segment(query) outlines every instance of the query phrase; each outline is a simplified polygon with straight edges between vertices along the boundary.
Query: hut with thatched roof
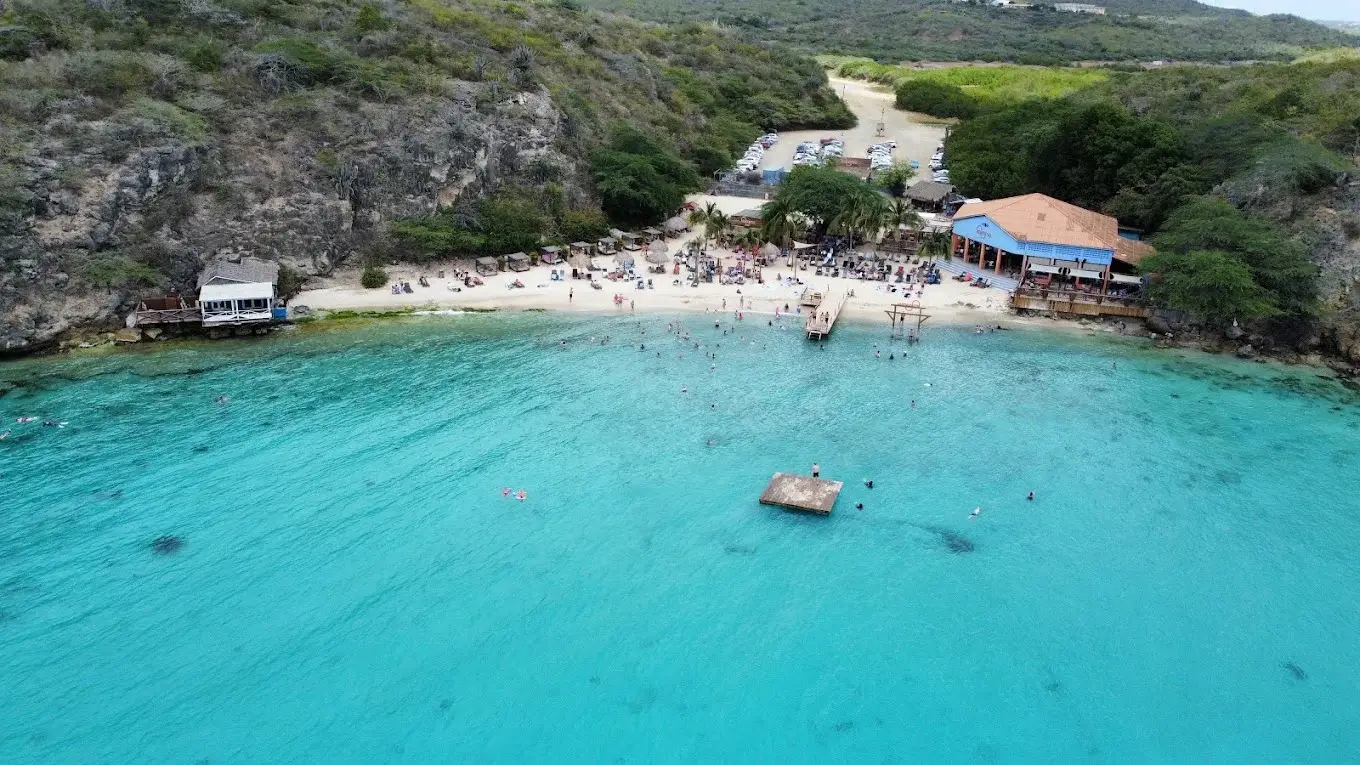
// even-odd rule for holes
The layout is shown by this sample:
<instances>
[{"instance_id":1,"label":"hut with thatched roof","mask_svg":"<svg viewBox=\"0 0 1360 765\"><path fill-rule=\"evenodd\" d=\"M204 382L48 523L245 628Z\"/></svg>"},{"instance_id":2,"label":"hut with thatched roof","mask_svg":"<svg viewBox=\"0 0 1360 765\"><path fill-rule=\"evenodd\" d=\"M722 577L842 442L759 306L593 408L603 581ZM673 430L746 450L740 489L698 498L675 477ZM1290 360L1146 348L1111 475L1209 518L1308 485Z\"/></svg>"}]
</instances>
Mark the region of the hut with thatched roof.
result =
<instances>
[{"instance_id":1,"label":"hut with thatched roof","mask_svg":"<svg viewBox=\"0 0 1360 765\"><path fill-rule=\"evenodd\" d=\"M657 265L664 264L669 260L668 253L668 247L664 241L657 240L652 242L648 245L647 252L645 257L648 262Z\"/></svg>"},{"instance_id":2,"label":"hut with thatched roof","mask_svg":"<svg viewBox=\"0 0 1360 765\"><path fill-rule=\"evenodd\" d=\"M667 220L663 225L664 229L668 236L681 234L689 229L689 223L681 216L677 215Z\"/></svg>"}]
</instances>

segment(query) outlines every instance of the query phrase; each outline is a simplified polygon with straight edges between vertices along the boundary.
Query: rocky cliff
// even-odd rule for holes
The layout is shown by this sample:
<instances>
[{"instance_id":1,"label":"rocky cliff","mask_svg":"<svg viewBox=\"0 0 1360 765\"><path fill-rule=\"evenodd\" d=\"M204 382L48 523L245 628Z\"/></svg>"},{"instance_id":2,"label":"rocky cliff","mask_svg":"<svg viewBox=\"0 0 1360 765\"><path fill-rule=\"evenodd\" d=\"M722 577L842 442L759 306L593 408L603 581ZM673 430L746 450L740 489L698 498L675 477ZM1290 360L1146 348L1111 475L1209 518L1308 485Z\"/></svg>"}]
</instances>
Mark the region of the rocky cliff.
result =
<instances>
[{"instance_id":1,"label":"rocky cliff","mask_svg":"<svg viewBox=\"0 0 1360 765\"><path fill-rule=\"evenodd\" d=\"M851 119L813 61L736 41L700 26L670 29L579 11L568 2L475 0L22 0L0 6L0 352L26 352L50 346L76 328L115 326L140 296L191 288L205 261L253 256L280 261L287 281L324 273L357 256L403 257L386 233L390 221L421 216L508 187L538 190L560 219L561 211L599 209L588 159L611 125L622 120L642 128L700 166L726 162L762 129L832 124Z\"/></svg>"}]
</instances>

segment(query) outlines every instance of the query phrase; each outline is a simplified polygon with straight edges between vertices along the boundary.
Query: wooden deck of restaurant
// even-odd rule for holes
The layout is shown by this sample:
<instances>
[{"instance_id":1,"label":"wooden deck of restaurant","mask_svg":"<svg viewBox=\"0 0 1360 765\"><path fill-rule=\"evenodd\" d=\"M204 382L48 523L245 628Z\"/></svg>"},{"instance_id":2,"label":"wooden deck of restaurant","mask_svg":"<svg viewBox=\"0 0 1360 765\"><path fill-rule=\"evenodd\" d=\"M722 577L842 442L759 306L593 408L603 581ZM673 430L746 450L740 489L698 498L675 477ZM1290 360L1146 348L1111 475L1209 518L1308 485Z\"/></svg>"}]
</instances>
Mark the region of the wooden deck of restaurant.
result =
<instances>
[{"instance_id":1,"label":"wooden deck of restaurant","mask_svg":"<svg viewBox=\"0 0 1360 765\"><path fill-rule=\"evenodd\" d=\"M775 473L759 500L761 504L778 506L785 509L823 515L829 515L843 486L842 482L821 479L797 474Z\"/></svg>"},{"instance_id":2,"label":"wooden deck of restaurant","mask_svg":"<svg viewBox=\"0 0 1360 765\"><path fill-rule=\"evenodd\" d=\"M1066 290L1057 290L1029 287L1020 287L1013 292L1010 299L1011 308L1018 310L1030 310L1061 314L1088 316L1120 316L1134 318L1147 318L1148 310L1144 301L1139 299L1114 297Z\"/></svg>"},{"instance_id":3,"label":"wooden deck of restaurant","mask_svg":"<svg viewBox=\"0 0 1360 765\"><path fill-rule=\"evenodd\" d=\"M131 328L166 325L201 323L202 313L196 300L185 300L177 296L168 296L164 298L147 299L140 301L137 307L128 317L127 326Z\"/></svg>"}]
</instances>

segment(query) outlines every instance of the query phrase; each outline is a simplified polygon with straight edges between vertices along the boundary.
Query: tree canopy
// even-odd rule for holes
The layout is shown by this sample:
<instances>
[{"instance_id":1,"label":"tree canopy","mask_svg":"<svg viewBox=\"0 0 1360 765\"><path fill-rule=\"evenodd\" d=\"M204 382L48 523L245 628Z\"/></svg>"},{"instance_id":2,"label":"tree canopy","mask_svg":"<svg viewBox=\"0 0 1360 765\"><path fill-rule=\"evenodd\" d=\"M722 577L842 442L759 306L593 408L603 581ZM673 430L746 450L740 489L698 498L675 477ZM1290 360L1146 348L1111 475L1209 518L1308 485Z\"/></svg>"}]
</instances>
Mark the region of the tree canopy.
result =
<instances>
[{"instance_id":1,"label":"tree canopy","mask_svg":"<svg viewBox=\"0 0 1360 765\"><path fill-rule=\"evenodd\" d=\"M853 212L858 208L861 212L873 202L867 201L869 197L884 198L861 179L832 167L807 165L797 167L785 177L776 190L772 202L808 217L818 235L828 232L834 223L844 224L853 220Z\"/></svg>"},{"instance_id":2,"label":"tree canopy","mask_svg":"<svg viewBox=\"0 0 1360 765\"><path fill-rule=\"evenodd\" d=\"M651 223L661 220L677 211L683 203L685 193L700 188L700 179L694 167L668 148L631 125L618 125L609 143L592 154L591 163L604 212L613 220L623 224Z\"/></svg>"},{"instance_id":3,"label":"tree canopy","mask_svg":"<svg viewBox=\"0 0 1360 765\"><path fill-rule=\"evenodd\" d=\"M1246 215L1222 199L1199 196L1173 213L1153 242L1161 254L1186 255L1206 250L1230 259L1245 269L1251 281L1260 288L1260 297L1271 309L1260 315L1305 316L1316 310L1316 299L1318 270L1306 257L1302 247L1288 238L1278 227L1263 219ZM1151 270L1182 266L1186 261L1182 259L1156 257L1144 263L1144 269Z\"/></svg>"},{"instance_id":4,"label":"tree canopy","mask_svg":"<svg viewBox=\"0 0 1360 765\"><path fill-rule=\"evenodd\" d=\"M1239 259L1226 252L1198 250L1183 253L1172 251L1158 253L1147 260L1147 267L1157 273L1158 277L1151 286L1151 296L1161 304L1199 316L1212 323L1222 325L1236 319L1247 319L1276 315L1278 310L1265 292L1253 279L1250 271Z\"/></svg>"}]
</instances>

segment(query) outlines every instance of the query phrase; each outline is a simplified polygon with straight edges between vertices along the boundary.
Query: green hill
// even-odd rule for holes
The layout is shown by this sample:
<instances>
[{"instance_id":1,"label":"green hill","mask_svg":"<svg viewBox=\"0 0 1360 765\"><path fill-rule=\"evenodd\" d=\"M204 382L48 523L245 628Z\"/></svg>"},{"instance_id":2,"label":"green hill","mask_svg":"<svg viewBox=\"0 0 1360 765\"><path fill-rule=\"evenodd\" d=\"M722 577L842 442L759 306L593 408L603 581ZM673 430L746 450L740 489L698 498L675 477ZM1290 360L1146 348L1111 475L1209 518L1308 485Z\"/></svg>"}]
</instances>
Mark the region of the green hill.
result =
<instances>
[{"instance_id":1,"label":"green hill","mask_svg":"<svg viewBox=\"0 0 1360 765\"><path fill-rule=\"evenodd\" d=\"M683 195L765 130L854 124L817 62L694 24L665 27L583 11L567 0L194 0L12 0L0 15L0 353L49 343L75 325L113 321L138 294L168 289L191 290L205 261L249 255L283 262L290 283L350 263L461 254L500 254L600 231L606 210L622 223L672 215Z\"/></svg>"},{"instance_id":2,"label":"green hill","mask_svg":"<svg viewBox=\"0 0 1360 765\"><path fill-rule=\"evenodd\" d=\"M1108 9L1105 16L1054 11L1049 4L1026 9L993 7L985 3L942 0L846 0L834 4L797 0L588 0L590 6L659 21L697 20L714 21L750 39L767 39L790 43L810 52L864 56L885 62L912 61L1011 61L1025 63L1058 63L1089 60L1132 61L1165 59L1219 62L1258 59L1289 59L1308 47L1360 45L1360 38L1294 16L1253 16L1245 12L1217 8L1186 0L1112 0L1096 3Z\"/></svg>"}]
</instances>

